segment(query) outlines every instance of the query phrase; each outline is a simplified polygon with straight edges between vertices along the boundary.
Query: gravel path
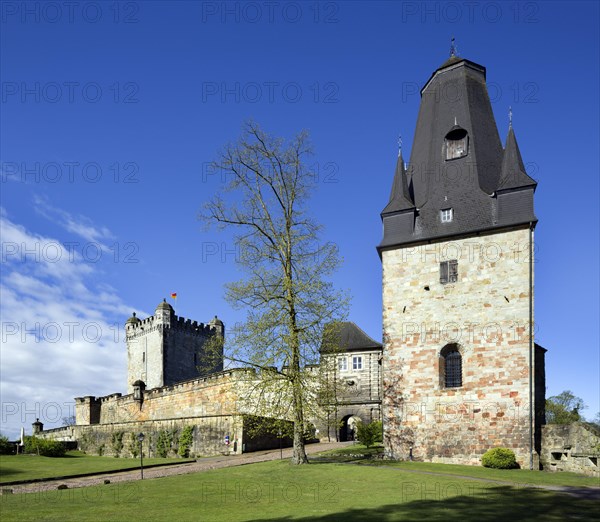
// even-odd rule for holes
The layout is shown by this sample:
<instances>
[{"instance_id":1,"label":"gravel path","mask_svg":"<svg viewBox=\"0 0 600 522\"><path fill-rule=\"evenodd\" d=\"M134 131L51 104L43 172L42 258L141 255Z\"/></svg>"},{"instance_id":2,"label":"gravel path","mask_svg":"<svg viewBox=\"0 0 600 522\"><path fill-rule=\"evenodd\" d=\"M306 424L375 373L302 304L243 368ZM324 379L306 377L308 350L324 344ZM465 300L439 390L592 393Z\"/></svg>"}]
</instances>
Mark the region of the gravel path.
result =
<instances>
[{"instance_id":1,"label":"gravel path","mask_svg":"<svg viewBox=\"0 0 600 522\"><path fill-rule=\"evenodd\" d=\"M280 459L280 449L261 451L232 456L223 456L203 458L191 463L146 469L144 471L144 480L168 476L185 474L208 470L275 460ZM2 489L12 489L13 493L30 493L56 489L60 484L64 484L71 488L85 487L104 483L107 479L112 483L136 480L140 479L140 471L136 470L68 479L55 480L10 486ZM347 446L353 442L334 442L328 443L309 444L305 447L308 455L324 451ZM285 448L282 452L284 460L292 457L292 448Z\"/></svg>"}]
</instances>

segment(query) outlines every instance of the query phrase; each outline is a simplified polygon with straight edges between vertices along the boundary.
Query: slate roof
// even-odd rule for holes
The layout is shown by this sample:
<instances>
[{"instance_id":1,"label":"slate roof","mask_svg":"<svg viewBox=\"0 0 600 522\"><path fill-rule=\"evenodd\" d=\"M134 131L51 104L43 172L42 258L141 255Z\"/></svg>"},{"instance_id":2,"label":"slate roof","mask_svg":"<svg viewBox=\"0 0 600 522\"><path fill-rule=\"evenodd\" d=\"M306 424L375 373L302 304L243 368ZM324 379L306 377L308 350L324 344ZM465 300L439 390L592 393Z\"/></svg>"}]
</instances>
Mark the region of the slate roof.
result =
<instances>
[{"instance_id":1,"label":"slate roof","mask_svg":"<svg viewBox=\"0 0 600 522\"><path fill-rule=\"evenodd\" d=\"M341 323L328 324L325 328L324 338L335 331L335 341L329 344L325 342L322 343L320 353L334 353L382 349L382 344L374 340L369 336L353 322L339 322Z\"/></svg>"},{"instance_id":2,"label":"slate roof","mask_svg":"<svg viewBox=\"0 0 600 522\"><path fill-rule=\"evenodd\" d=\"M537 182L527 175L512 126L511 126L507 137L505 150L501 170L500 180L498 186L498 190L506 190L530 186L537 187Z\"/></svg>"},{"instance_id":3,"label":"slate roof","mask_svg":"<svg viewBox=\"0 0 600 522\"><path fill-rule=\"evenodd\" d=\"M382 212L382 214L386 214L415 208L409 190L407 177L402 152L400 152L398 156L394 178L390 198L388 204Z\"/></svg>"},{"instance_id":4,"label":"slate roof","mask_svg":"<svg viewBox=\"0 0 600 522\"><path fill-rule=\"evenodd\" d=\"M502 147L487 90L485 67L465 59L453 56L434 72L421 91L421 102L415 131L408 172L403 176L397 165L390 200L381 214L384 225L384 238L377 251L400 245L450 237L537 221L533 212L533 193L523 193L518 201L507 197L502 204L504 208L499 212L498 189L535 189L535 182L526 175L514 133L509 131L506 153ZM451 132L464 129L467 134L467 156L446 160L445 138ZM453 212L453 220L447 223L441 223L440 210L450 208ZM413 208L414 218L410 224L406 216L393 216L393 212L408 211Z\"/></svg>"}]
</instances>

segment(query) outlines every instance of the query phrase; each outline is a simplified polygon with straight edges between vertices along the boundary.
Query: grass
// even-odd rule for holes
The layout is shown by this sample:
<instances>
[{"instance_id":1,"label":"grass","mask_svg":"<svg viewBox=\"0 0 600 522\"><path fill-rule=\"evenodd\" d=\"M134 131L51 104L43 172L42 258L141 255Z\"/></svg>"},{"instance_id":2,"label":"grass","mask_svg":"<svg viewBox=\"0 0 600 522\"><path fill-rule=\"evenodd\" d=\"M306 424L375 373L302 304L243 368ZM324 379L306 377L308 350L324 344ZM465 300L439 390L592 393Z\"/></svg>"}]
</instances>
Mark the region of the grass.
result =
<instances>
[{"instance_id":1,"label":"grass","mask_svg":"<svg viewBox=\"0 0 600 522\"><path fill-rule=\"evenodd\" d=\"M185 475L77 489L0 496L0 509L3 522L27 520L62 521L104 520L108 521L127 520L161 521L166 520L243 521L292 520L326 522L342 520L352 522L376 520L386 522L401 520L477 520L483 522L500 520L543 521L560 521L568 519L594 520L596 503L555 492L523 487L513 487L443 476L421 475L387 467L373 467L323 463L294 467L284 461L272 461Z\"/></svg>"},{"instance_id":2,"label":"grass","mask_svg":"<svg viewBox=\"0 0 600 522\"><path fill-rule=\"evenodd\" d=\"M133 467L139 467L140 459L91 456L75 451L67 452L65 457L56 458L33 455L0 455L0 485L6 482L44 478L61 477L86 473L110 471ZM177 462L182 463L188 461L183 459L144 458L144 465Z\"/></svg>"},{"instance_id":3,"label":"grass","mask_svg":"<svg viewBox=\"0 0 600 522\"><path fill-rule=\"evenodd\" d=\"M545 486L563 486L582 487L593 486L600 487L600 479L596 477L591 477L569 472L558 472L554 473L519 469L507 470L492 469L479 466L474 466L408 461L399 462L378 460L372 461L366 458L359 463L365 464L397 468L401 470L436 473L510 482L521 485L525 484ZM382 450L381 446L368 449L359 444L321 453L329 458L339 457L341 461L358 460L352 459L349 455L363 454L367 457L378 453Z\"/></svg>"}]
</instances>

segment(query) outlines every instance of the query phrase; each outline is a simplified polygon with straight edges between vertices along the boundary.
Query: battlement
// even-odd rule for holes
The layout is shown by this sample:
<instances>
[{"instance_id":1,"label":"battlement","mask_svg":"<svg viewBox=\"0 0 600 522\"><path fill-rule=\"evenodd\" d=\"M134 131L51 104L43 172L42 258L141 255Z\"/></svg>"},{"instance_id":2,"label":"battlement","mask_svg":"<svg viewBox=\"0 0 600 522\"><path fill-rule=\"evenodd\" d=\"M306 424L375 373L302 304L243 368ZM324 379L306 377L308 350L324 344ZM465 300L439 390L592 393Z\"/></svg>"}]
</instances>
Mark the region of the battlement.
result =
<instances>
[{"instance_id":1,"label":"battlement","mask_svg":"<svg viewBox=\"0 0 600 522\"><path fill-rule=\"evenodd\" d=\"M141 335L147 331L159 327L164 328L168 328L196 335L207 336L219 331L217 326L200 322L186 318L182 316L172 315L170 321L166 323L159 322L154 314L144 319L138 320L138 322L128 322L126 326L127 335Z\"/></svg>"}]
</instances>

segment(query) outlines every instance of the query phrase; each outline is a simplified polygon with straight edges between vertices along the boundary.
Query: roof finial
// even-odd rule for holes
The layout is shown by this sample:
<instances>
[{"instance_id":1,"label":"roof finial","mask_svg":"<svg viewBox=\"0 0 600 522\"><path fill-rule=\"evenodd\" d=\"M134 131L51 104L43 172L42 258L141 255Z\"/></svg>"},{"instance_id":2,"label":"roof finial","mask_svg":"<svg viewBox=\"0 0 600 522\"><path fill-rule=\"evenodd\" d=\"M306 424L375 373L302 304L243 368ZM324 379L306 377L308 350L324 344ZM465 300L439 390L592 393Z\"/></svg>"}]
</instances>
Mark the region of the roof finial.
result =
<instances>
[{"instance_id":1,"label":"roof finial","mask_svg":"<svg viewBox=\"0 0 600 522\"><path fill-rule=\"evenodd\" d=\"M450 53L450 57L454 57L458 56L458 52L454 37L452 37L451 40Z\"/></svg>"},{"instance_id":2,"label":"roof finial","mask_svg":"<svg viewBox=\"0 0 600 522\"><path fill-rule=\"evenodd\" d=\"M509 129L512 128L512 108L513 107L509 106Z\"/></svg>"},{"instance_id":3,"label":"roof finial","mask_svg":"<svg viewBox=\"0 0 600 522\"><path fill-rule=\"evenodd\" d=\"M401 135L399 135L398 140L398 156L400 156L402 152L402 139Z\"/></svg>"}]
</instances>

